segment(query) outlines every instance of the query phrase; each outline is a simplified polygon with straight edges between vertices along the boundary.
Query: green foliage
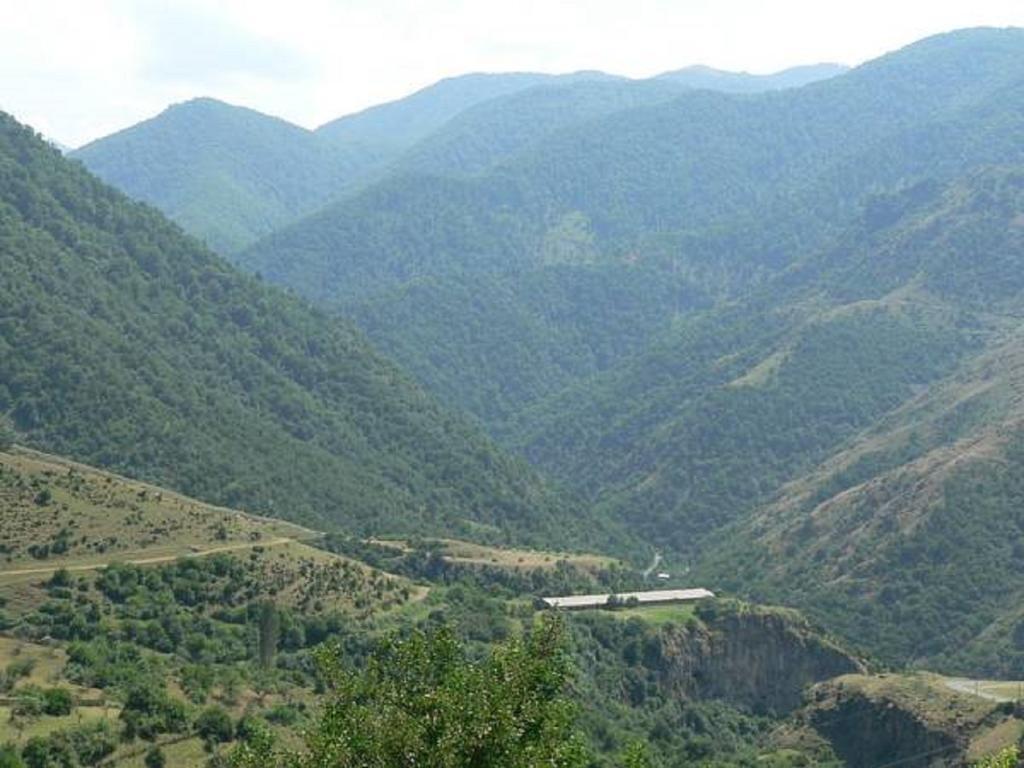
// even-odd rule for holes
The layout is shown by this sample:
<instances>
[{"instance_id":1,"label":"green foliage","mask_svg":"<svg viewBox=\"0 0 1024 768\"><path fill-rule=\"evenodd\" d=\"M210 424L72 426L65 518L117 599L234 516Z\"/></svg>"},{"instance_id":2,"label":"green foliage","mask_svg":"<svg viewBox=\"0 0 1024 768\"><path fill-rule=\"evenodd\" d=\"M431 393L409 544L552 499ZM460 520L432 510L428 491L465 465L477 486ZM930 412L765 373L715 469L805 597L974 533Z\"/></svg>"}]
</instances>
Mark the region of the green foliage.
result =
<instances>
[{"instance_id":1,"label":"green foliage","mask_svg":"<svg viewBox=\"0 0 1024 768\"><path fill-rule=\"evenodd\" d=\"M35 660L31 658L16 658L8 663L2 673L0 673L0 693L6 693L10 691L19 680L29 676L35 665Z\"/></svg>"},{"instance_id":2,"label":"green foliage","mask_svg":"<svg viewBox=\"0 0 1024 768\"><path fill-rule=\"evenodd\" d=\"M556 621L542 621L524 638L496 648L484 662L468 662L455 638L443 630L428 636L419 632L404 640L394 639L374 654L362 673L344 669L336 650L326 650L320 658L330 691L320 722L307 734L305 752L289 755L278 753L268 744L246 744L235 753L235 765L248 767L277 765L392 766L581 766L587 763L582 743L573 731L572 709L563 696L570 672L561 627Z\"/></svg>"},{"instance_id":3,"label":"green foliage","mask_svg":"<svg viewBox=\"0 0 1024 768\"><path fill-rule=\"evenodd\" d=\"M259 607L258 632L258 644L257 653L260 664L266 669L272 666L277 649L280 631L280 618L276 606L270 601L264 601Z\"/></svg>"},{"instance_id":4,"label":"green foliage","mask_svg":"<svg viewBox=\"0 0 1024 768\"><path fill-rule=\"evenodd\" d=\"M46 736L32 736L22 749L22 758L26 768L74 768L97 765L112 753L118 745L118 740L111 726L105 721L101 720L96 722L65 730L56 731Z\"/></svg>"},{"instance_id":5,"label":"green foliage","mask_svg":"<svg viewBox=\"0 0 1024 768\"><path fill-rule=\"evenodd\" d=\"M158 116L93 143L71 153L97 175L137 199L151 203L223 254L231 253L290 220L317 207L374 159L373 153L333 146L313 133L275 118L203 97L172 106Z\"/></svg>"},{"instance_id":6,"label":"green foliage","mask_svg":"<svg viewBox=\"0 0 1024 768\"><path fill-rule=\"evenodd\" d=\"M827 243L837 230L857 217L863 196L925 175L947 177L990 163L1020 162L1024 121L1011 106L1020 95L1022 38L1019 31L974 30L930 39L813 87L741 97L703 91L669 97L668 83L583 82L555 89L534 89L472 109L415 149L391 175L264 239L238 256L241 264L355 318L371 337L444 400L478 414L497 435L506 435L509 419L544 397L617 363L669 328L678 315L715 299L737 298ZM459 160L472 175L459 176Z\"/></svg>"},{"instance_id":7,"label":"green foliage","mask_svg":"<svg viewBox=\"0 0 1024 768\"><path fill-rule=\"evenodd\" d=\"M153 744L147 751L144 758L144 762L145 768L165 768L166 764L166 757L159 746Z\"/></svg>"},{"instance_id":8,"label":"green foliage","mask_svg":"<svg viewBox=\"0 0 1024 768\"><path fill-rule=\"evenodd\" d=\"M8 416L4 413L0 413L0 451L4 451L9 450L14 443L16 437L13 424Z\"/></svg>"},{"instance_id":9,"label":"green foliage","mask_svg":"<svg viewBox=\"0 0 1024 768\"><path fill-rule=\"evenodd\" d=\"M641 742L631 742L623 754L622 762L623 768L654 768L655 764L652 759L648 748Z\"/></svg>"},{"instance_id":10,"label":"green foliage","mask_svg":"<svg viewBox=\"0 0 1024 768\"><path fill-rule=\"evenodd\" d=\"M0 768L25 768L25 764L22 760L19 751L15 745L10 742L5 744L0 744Z\"/></svg>"},{"instance_id":11,"label":"green foliage","mask_svg":"<svg viewBox=\"0 0 1024 768\"><path fill-rule=\"evenodd\" d=\"M234 724L228 712L222 707L214 705L205 709L197 716L194 724L195 732L202 738L209 748L221 743L231 741L234 737Z\"/></svg>"},{"instance_id":12,"label":"green foliage","mask_svg":"<svg viewBox=\"0 0 1024 768\"><path fill-rule=\"evenodd\" d=\"M1004 749L997 754L986 757L972 764L973 768L1017 768L1021 757L1020 749L1016 746L1012 746Z\"/></svg>"},{"instance_id":13,"label":"green foliage","mask_svg":"<svg viewBox=\"0 0 1024 768\"><path fill-rule=\"evenodd\" d=\"M73 706L73 698L69 690L58 687L54 687L45 690L43 694L43 713L50 716L64 716L71 713Z\"/></svg>"},{"instance_id":14,"label":"green foliage","mask_svg":"<svg viewBox=\"0 0 1024 768\"><path fill-rule=\"evenodd\" d=\"M186 706L180 701L170 698L164 688L150 684L133 686L127 691L120 716L124 729L124 736L129 739L140 738L153 741L159 734L184 732L188 724L188 716Z\"/></svg>"}]
</instances>

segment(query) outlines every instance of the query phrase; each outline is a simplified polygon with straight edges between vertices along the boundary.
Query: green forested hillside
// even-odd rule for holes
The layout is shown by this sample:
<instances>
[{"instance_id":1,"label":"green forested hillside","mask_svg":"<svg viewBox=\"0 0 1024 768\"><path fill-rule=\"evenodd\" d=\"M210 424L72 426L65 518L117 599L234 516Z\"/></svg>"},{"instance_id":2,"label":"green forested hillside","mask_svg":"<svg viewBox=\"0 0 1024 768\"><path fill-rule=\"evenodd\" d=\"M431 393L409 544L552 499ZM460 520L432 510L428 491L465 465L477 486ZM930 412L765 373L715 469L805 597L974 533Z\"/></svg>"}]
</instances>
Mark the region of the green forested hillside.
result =
<instances>
[{"instance_id":1,"label":"green forested hillside","mask_svg":"<svg viewBox=\"0 0 1024 768\"><path fill-rule=\"evenodd\" d=\"M1019 319L1024 316L1024 286L1020 278L1024 255L1024 170L992 169L943 189L898 196L879 204L880 209L903 214L832 255L832 298L843 302L871 300L946 317L980 351L847 443L824 463L789 480L774 500L711 546L703 568L724 583L743 586L750 594L785 594L788 601L806 606L819 618L897 663L919 663L972 674L1013 678L1024 674L1024 632L1019 607L1024 588L1020 543L1023 539L1021 472L1022 342Z\"/></svg>"},{"instance_id":2,"label":"green forested hillside","mask_svg":"<svg viewBox=\"0 0 1024 768\"><path fill-rule=\"evenodd\" d=\"M408 171L391 177L269 237L239 255L239 262L316 300L353 314L378 342L450 403L468 404L497 434L506 431L508 417L579 376L604 370L599 364L564 373L579 352L600 359L609 348L618 357L638 350L616 342L665 332L679 313L707 300L737 297L788 264L820 248L855 216L864 194L925 176L948 177L986 163L1020 160L1024 122L1015 106L1024 80L1024 31L971 30L929 39L840 76L797 89L751 96L700 91L590 119L544 136L482 175L460 178ZM645 309L609 331L570 299L575 279L590 281L596 265L614 290L638 288L627 302ZM508 378L499 363L535 355L530 325L550 341L528 376ZM502 294L533 295L527 286L555 282L561 296L541 306L517 299L513 313ZM476 302L465 322L471 335L451 323L449 308L463 306L469 280ZM476 359L485 393L464 377L450 376L468 359ZM513 98L525 108L535 98L540 110L555 91L534 89ZM416 302L423 281L432 285L430 302ZM496 387L505 406L490 408ZM510 314L519 314L518 331L508 328ZM680 304L679 294L702 298ZM615 89L615 84L590 85L590 89ZM454 136L461 119L447 126Z\"/></svg>"},{"instance_id":3,"label":"green forested hillside","mask_svg":"<svg viewBox=\"0 0 1024 768\"><path fill-rule=\"evenodd\" d=\"M24 442L182 490L208 500L359 531L462 531L471 536L497 539L550 536L567 543L578 525L593 532L579 508L567 506L522 463L507 457L460 419L445 412L395 368L374 354L354 330L242 275L148 207L129 201L50 148L30 131L4 115L0 137L0 412L10 413Z\"/></svg>"},{"instance_id":4,"label":"green forested hillside","mask_svg":"<svg viewBox=\"0 0 1024 768\"><path fill-rule=\"evenodd\" d=\"M494 98L466 109L410 148L394 165L393 171L431 173L450 175L476 174L491 170L529 150L541 140L577 125L618 111L669 100L688 89L686 83L671 78L636 81L607 78L567 83L561 79L549 84L542 84L499 98Z\"/></svg>"},{"instance_id":5,"label":"green forested hillside","mask_svg":"<svg viewBox=\"0 0 1024 768\"><path fill-rule=\"evenodd\" d=\"M755 93L798 87L839 75L849 68L824 64L789 69L772 75L757 75L730 72L697 66L663 74L647 80L634 81L609 77L549 80L500 98L494 98L467 108L413 146L397 162L393 170L448 174L485 172L528 150L543 138L616 112L666 101L688 90L700 89L726 93Z\"/></svg>"},{"instance_id":6,"label":"green forested hillside","mask_svg":"<svg viewBox=\"0 0 1024 768\"><path fill-rule=\"evenodd\" d=\"M556 265L514 277L486 274L442 278L424 277L362 302L353 301L345 307L355 322L375 340L375 346L393 359L402 360L406 370L452 405L477 415L497 433L497 426L519 411L525 402L540 399L610 367L646 348L651 337L665 327L665 306L681 312L710 305L709 298L683 281L663 280L653 273L598 264L586 266Z\"/></svg>"},{"instance_id":7,"label":"green forested hillside","mask_svg":"<svg viewBox=\"0 0 1024 768\"><path fill-rule=\"evenodd\" d=\"M135 198L150 202L221 253L234 253L262 236L318 208L333 197L347 194L400 168L462 173L487 169L558 128L639 103L648 103L689 88L754 91L793 86L835 74L835 70L810 66L763 77L699 69L669 73L657 80L636 82L596 72L553 75L522 73L468 75L447 79L404 98L331 121L314 132L247 109L203 97L172 106L157 117L91 143L71 153L102 178ZM524 109L517 97L535 88L541 90Z\"/></svg>"},{"instance_id":8,"label":"green forested hillside","mask_svg":"<svg viewBox=\"0 0 1024 768\"><path fill-rule=\"evenodd\" d=\"M920 662L975 674L1020 675L1019 600L1024 586L1016 544L1021 540L1019 469L1021 267L1024 256L1024 172L1013 168L983 170L950 185L923 184L871 199L860 221L834 247L796 266L745 301L681 324L655 347L605 377L573 389L526 416L537 431L525 434L524 448L535 462L579 483L605 512L693 560L700 582L802 606L818 619L895 663Z\"/></svg>"},{"instance_id":9,"label":"green forested hillside","mask_svg":"<svg viewBox=\"0 0 1024 768\"><path fill-rule=\"evenodd\" d=\"M236 257L241 264L355 320L371 339L449 405L470 411L496 436L586 500L593 515L657 545L703 582L771 601L792 602L890 662L930 662L974 674L1022 673L1018 509L1020 317L1024 146L1024 30L976 29L931 38L821 83L764 93L672 92L677 84L605 82L533 87L468 108L396 161L377 181L262 239ZM456 497L476 499L472 465L455 484ZM517 464L501 465L524 483L534 482ZM546 530L532 521L509 529Z\"/></svg>"},{"instance_id":10,"label":"green forested hillside","mask_svg":"<svg viewBox=\"0 0 1024 768\"><path fill-rule=\"evenodd\" d=\"M91 143L71 153L104 180L137 199L151 203L221 253L231 253L301 215L312 211L364 170L375 159L372 153L333 147L310 131L254 111L203 97L172 106L154 118Z\"/></svg>"}]
</instances>

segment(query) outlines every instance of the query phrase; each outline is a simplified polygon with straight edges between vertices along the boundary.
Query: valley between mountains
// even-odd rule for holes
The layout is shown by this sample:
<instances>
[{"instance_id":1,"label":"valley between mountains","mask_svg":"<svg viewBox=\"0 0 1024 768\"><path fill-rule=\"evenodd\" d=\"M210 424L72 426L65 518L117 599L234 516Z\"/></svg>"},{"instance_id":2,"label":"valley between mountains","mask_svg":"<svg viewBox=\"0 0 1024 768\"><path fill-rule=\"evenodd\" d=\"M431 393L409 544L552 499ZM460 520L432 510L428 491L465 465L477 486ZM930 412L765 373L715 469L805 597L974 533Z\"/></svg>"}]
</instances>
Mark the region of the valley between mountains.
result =
<instances>
[{"instance_id":1,"label":"valley between mountains","mask_svg":"<svg viewBox=\"0 0 1024 768\"><path fill-rule=\"evenodd\" d=\"M507 702L486 675L560 692L536 737L569 766L948 766L973 764L1017 748L1024 735L1024 30L973 28L928 38L852 69L826 64L757 77L694 67L639 81L602 73L465 75L313 130L209 98L190 100L65 155L11 115L0 113L0 766L314 765L281 757L329 743L323 696L354 708L404 690L429 700ZM710 588L715 598L650 606L623 600L549 620L542 596ZM381 749L414 750L388 738L416 732L412 715L363 734ZM461 705L437 714L469 743ZM369 708L335 721L377 723Z\"/></svg>"}]
</instances>

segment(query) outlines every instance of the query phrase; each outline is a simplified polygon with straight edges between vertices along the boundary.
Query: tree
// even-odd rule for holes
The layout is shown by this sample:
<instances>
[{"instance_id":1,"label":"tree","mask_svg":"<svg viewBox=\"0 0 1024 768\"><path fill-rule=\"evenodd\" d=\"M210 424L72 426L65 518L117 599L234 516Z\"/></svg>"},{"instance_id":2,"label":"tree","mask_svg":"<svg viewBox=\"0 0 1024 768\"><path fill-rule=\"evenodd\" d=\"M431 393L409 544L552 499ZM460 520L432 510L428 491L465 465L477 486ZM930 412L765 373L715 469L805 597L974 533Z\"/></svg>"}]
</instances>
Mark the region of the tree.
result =
<instances>
[{"instance_id":1,"label":"tree","mask_svg":"<svg viewBox=\"0 0 1024 768\"><path fill-rule=\"evenodd\" d=\"M278 611L273 603L269 600L261 603L259 611L258 642L258 656L260 665L266 669L272 667L277 648L280 624Z\"/></svg>"},{"instance_id":2,"label":"tree","mask_svg":"<svg viewBox=\"0 0 1024 768\"><path fill-rule=\"evenodd\" d=\"M74 703L70 691L64 688L55 687L44 690L43 697L43 711L46 715L55 716L64 716L70 714Z\"/></svg>"},{"instance_id":3,"label":"tree","mask_svg":"<svg viewBox=\"0 0 1024 768\"><path fill-rule=\"evenodd\" d=\"M170 699L165 690L143 683L137 683L128 689L120 716L124 726L124 734L128 739L139 738L151 740L161 733L171 733L184 731L187 721L187 712L183 702Z\"/></svg>"},{"instance_id":4,"label":"tree","mask_svg":"<svg viewBox=\"0 0 1024 768\"><path fill-rule=\"evenodd\" d=\"M13 743L0 745L0 768L25 768L25 764L19 755L17 749Z\"/></svg>"},{"instance_id":5,"label":"tree","mask_svg":"<svg viewBox=\"0 0 1024 768\"><path fill-rule=\"evenodd\" d=\"M634 741L629 744L623 754L622 761L624 768L653 768L654 763L646 744L638 741Z\"/></svg>"},{"instance_id":6,"label":"tree","mask_svg":"<svg viewBox=\"0 0 1024 768\"><path fill-rule=\"evenodd\" d=\"M1021 757L1021 753L1018 747L1011 746L996 754L988 756L973 764L974 768L1016 768Z\"/></svg>"},{"instance_id":7,"label":"tree","mask_svg":"<svg viewBox=\"0 0 1024 768\"><path fill-rule=\"evenodd\" d=\"M197 718L195 724L196 733L203 739L208 749L212 750L215 745L229 741L234 737L234 725L228 712L222 707L214 705L203 710Z\"/></svg>"},{"instance_id":8,"label":"tree","mask_svg":"<svg viewBox=\"0 0 1024 768\"><path fill-rule=\"evenodd\" d=\"M16 435L13 425L9 417L5 414L0 414L0 451L6 451L13 445Z\"/></svg>"},{"instance_id":9,"label":"tree","mask_svg":"<svg viewBox=\"0 0 1024 768\"><path fill-rule=\"evenodd\" d=\"M154 744L147 751L145 755L144 762L145 768L165 768L166 762L166 758L161 748Z\"/></svg>"},{"instance_id":10,"label":"tree","mask_svg":"<svg viewBox=\"0 0 1024 768\"><path fill-rule=\"evenodd\" d=\"M56 739L39 736L33 736L28 741L22 751L22 759L27 768L52 768L56 766L74 766L78 761L70 744L65 739Z\"/></svg>"},{"instance_id":11,"label":"tree","mask_svg":"<svg viewBox=\"0 0 1024 768\"><path fill-rule=\"evenodd\" d=\"M233 757L235 768L266 768L283 765L299 768L327 765L338 768L420 767L526 768L541 765L557 768L577 768L587 764L588 755L575 729L574 710L564 695L570 672L563 627L556 617L545 617L524 637L495 648L487 661L468 662L460 645L446 627L429 634L418 632L406 639L392 637L373 654L362 672L345 669L336 646L320 650L318 662L330 691L319 721L306 735L306 749L298 754L279 751L270 739L251 741L238 748Z\"/></svg>"}]
</instances>

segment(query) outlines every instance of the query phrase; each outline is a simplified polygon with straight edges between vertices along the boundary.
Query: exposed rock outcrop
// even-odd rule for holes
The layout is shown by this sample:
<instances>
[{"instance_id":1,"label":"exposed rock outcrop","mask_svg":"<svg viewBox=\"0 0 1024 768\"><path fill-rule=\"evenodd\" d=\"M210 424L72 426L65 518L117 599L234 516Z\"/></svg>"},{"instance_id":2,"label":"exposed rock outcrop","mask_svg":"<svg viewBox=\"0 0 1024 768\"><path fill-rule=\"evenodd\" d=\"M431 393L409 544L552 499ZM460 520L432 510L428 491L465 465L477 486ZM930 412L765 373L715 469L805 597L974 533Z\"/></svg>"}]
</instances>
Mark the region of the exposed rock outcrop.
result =
<instances>
[{"instance_id":1,"label":"exposed rock outcrop","mask_svg":"<svg viewBox=\"0 0 1024 768\"><path fill-rule=\"evenodd\" d=\"M801 706L806 686L840 675L863 671L861 663L816 631L798 614L792 611L725 604L710 604L699 611L702 621L696 625L664 631L661 673L665 682L691 698L716 698L746 707L758 712L786 713Z\"/></svg>"}]
</instances>

